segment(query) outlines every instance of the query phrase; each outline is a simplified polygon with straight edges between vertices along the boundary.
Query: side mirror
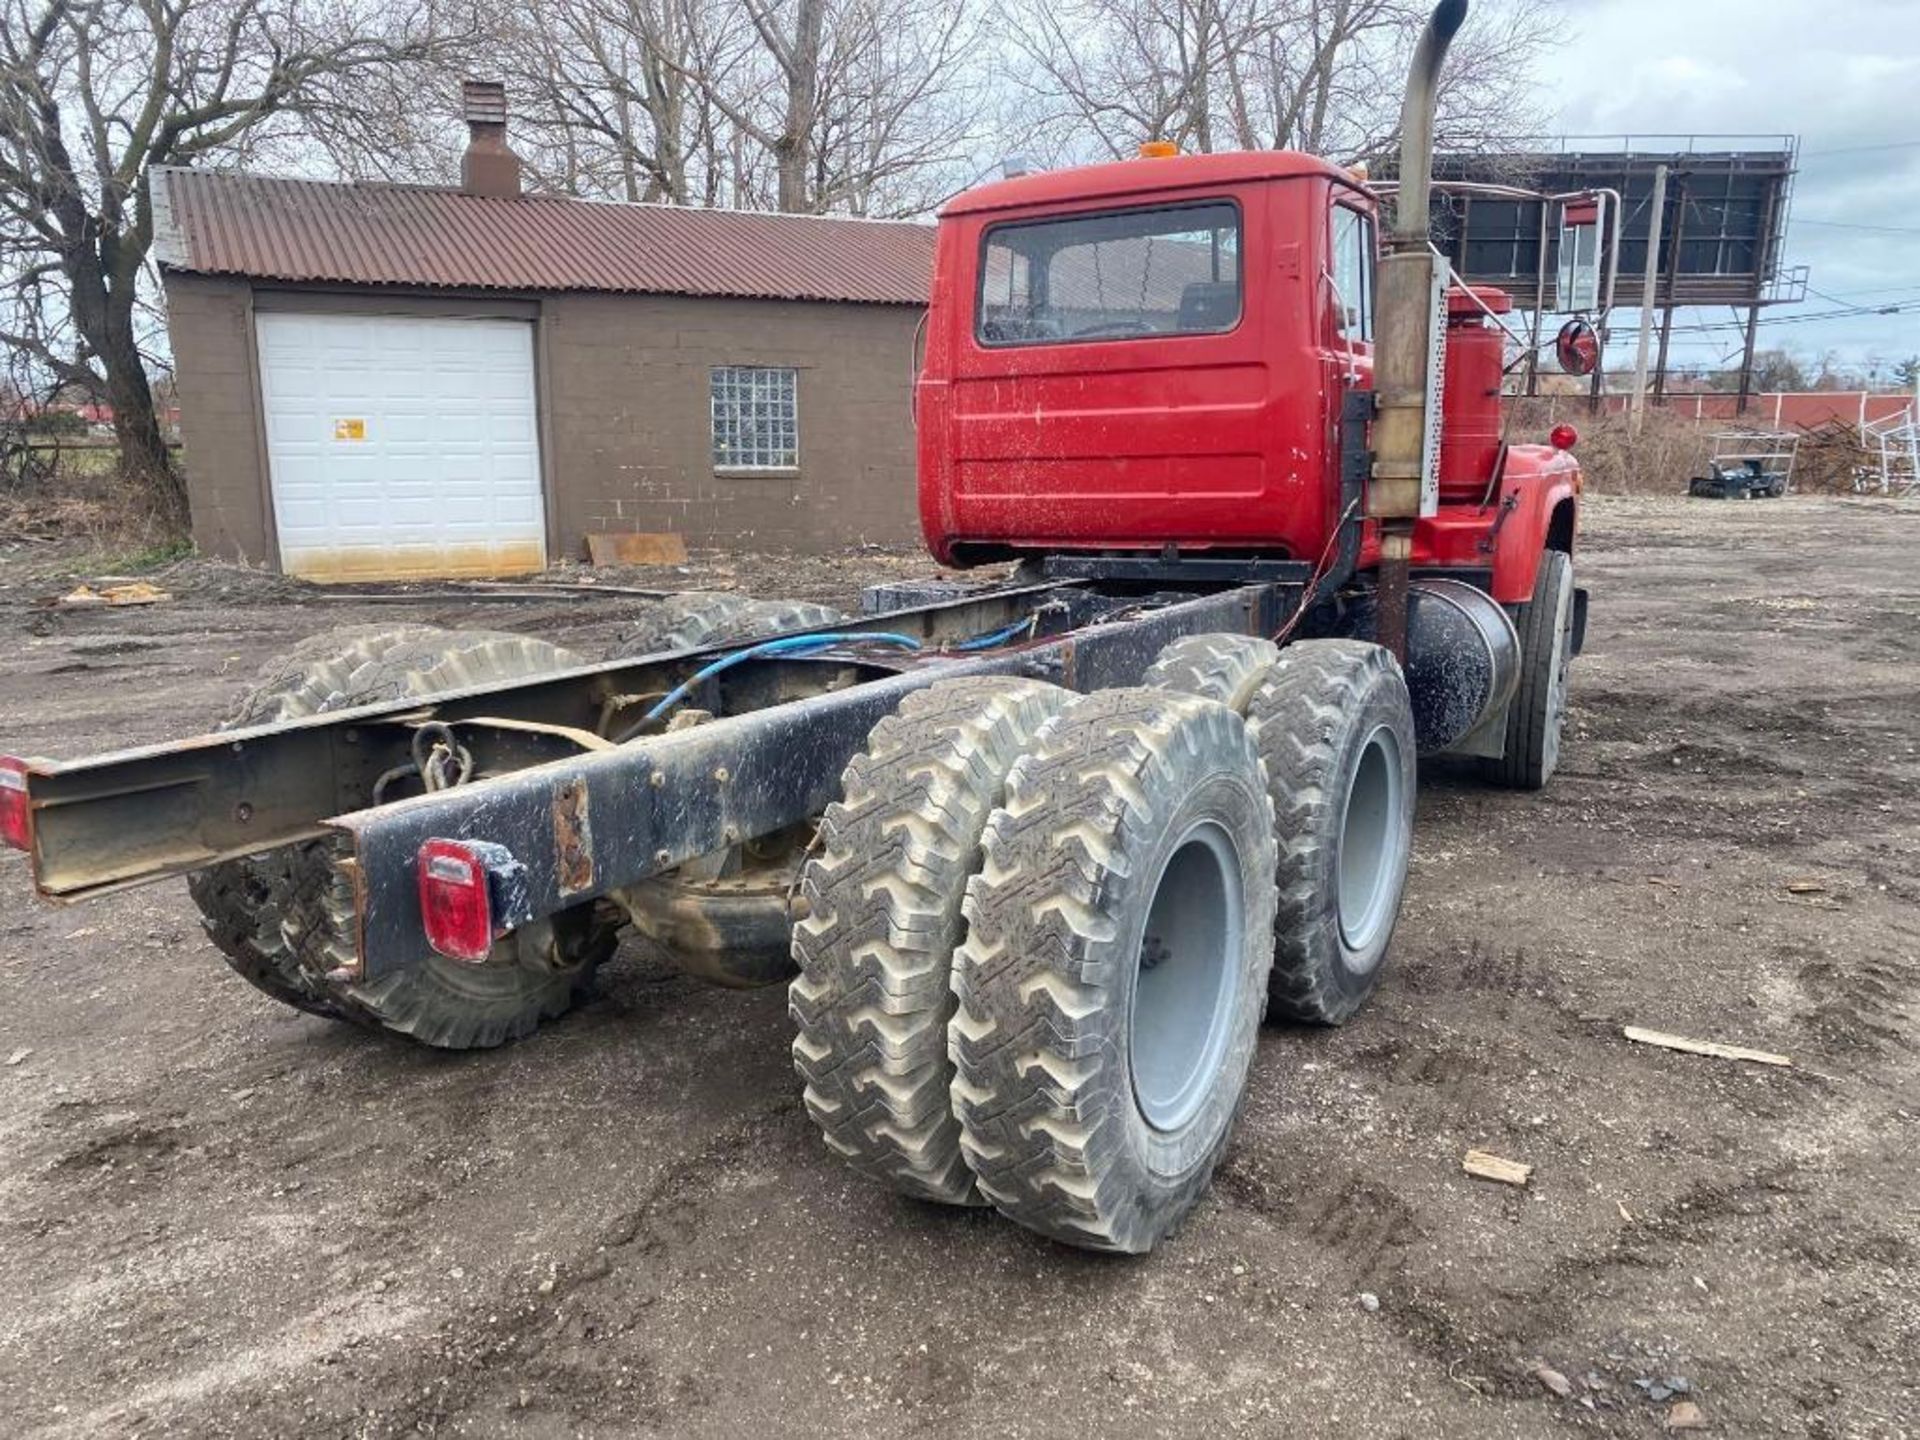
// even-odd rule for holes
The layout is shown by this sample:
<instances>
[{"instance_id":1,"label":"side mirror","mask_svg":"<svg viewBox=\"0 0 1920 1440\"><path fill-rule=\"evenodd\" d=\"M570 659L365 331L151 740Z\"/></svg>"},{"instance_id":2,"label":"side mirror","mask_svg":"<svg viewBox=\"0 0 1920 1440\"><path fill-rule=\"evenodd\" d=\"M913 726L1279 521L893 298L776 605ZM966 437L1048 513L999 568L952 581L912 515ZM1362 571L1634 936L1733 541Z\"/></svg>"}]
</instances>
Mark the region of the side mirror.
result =
<instances>
[{"instance_id":1,"label":"side mirror","mask_svg":"<svg viewBox=\"0 0 1920 1440\"><path fill-rule=\"evenodd\" d=\"M1606 272L1606 243L1610 218L1610 196L1605 192L1590 192L1560 198L1556 309L1564 313L1589 314L1604 311L1610 298Z\"/></svg>"},{"instance_id":2,"label":"side mirror","mask_svg":"<svg viewBox=\"0 0 1920 1440\"><path fill-rule=\"evenodd\" d=\"M1591 374L1599 367L1601 351L1598 335L1593 326L1583 319L1574 319L1567 322L1558 333L1555 343L1555 356L1562 370L1569 375L1584 376Z\"/></svg>"}]
</instances>

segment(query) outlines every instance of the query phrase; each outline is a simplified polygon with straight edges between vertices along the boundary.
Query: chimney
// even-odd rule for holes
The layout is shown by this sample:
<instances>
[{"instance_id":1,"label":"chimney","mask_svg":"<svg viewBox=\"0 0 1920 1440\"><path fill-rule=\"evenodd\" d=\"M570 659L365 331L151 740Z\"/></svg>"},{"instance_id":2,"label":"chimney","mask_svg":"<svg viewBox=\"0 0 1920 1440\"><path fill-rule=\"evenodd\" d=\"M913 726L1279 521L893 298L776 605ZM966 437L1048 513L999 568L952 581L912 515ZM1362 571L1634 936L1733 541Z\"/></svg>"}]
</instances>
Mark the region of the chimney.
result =
<instances>
[{"instance_id":1,"label":"chimney","mask_svg":"<svg viewBox=\"0 0 1920 1440\"><path fill-rule=\"evenodd\" d=\"M521 162L506 142L507 109L504 85L500 82L469 80L462 83L463 112L471 135L462 162L462 189L469 194L494 198L515 198L521 193Z\"/></svg>"}]
</instances>

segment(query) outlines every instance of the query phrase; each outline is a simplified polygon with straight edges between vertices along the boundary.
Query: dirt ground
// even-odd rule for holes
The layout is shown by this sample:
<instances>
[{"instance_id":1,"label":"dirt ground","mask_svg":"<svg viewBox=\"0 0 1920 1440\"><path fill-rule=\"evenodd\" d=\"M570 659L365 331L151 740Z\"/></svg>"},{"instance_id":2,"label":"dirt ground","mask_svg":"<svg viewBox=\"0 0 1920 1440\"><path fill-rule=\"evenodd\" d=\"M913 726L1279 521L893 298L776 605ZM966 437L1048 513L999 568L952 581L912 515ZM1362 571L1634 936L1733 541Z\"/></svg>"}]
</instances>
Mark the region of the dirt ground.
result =
<instances>
[{"instance_id":1,"label":"dirt ground","mask_svg":"<svg viewBox=\"0 0 1920 1440\"><path fill-rule=\"evenodd\" d=\"M526 1043L482 1055L431 1054L277 1008L223 968L177 882L70 910L31 904L20 856L0 868L0 1429L9 1435L740 1435L1513 1437L1660 1434L1683 1400L1726 1436L1887 1437L1920 1434L1920 1054L1915 1044L1920 934L1920 509L1835 501L1595 503L1578 559L1595 599L1562 771L1542 796L1495 793L1436 764L1424 772L1413 878L1383 990L1344 1030L1266 1029L1237 1134L1210 1198L1158 1254L1129 1262L1058 1249L993 1216L906 1203L857 1180L826 1152L797 1101L783 993L706 990L630 940L591 1004ZM594 651L630 602L322 601L273 578L193 563L162 575L177 599L144 611L50 614L33 606L58 568L41 545L0 557L0 749L68 756L181 734L216 720L256 666L296 638L335 624L411 617L539 632ZM861 577L926 569L917 558L860 553L829 562L737 559L721 583L846 601ZM1790 1053L1788 1070L1670 1053L1623 1040L1628 1023ZM1526 1190L1466 1178L1459 1161L1476 1146L1534 1165Z\"/></svg>"}]
</instances>

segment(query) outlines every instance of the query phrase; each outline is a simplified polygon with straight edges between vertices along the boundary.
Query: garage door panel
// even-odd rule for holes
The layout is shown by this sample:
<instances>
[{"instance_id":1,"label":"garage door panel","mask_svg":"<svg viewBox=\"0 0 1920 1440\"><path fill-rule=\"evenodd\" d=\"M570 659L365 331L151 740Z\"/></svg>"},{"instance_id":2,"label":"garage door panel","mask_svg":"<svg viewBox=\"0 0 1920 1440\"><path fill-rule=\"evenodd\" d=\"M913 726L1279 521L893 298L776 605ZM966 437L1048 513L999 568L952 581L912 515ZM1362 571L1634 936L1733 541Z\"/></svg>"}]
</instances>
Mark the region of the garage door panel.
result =
<instances>
[{"instance_id":1,"label":"garage door panel","mask_svg":"<svg viewBox=\"0 0 1920 1440\"><path fill-rule=\"evenodd\" d=\"M530 324L523 322L273 313L258 316L259 350L275 513L284 568L317 579L376 579L438 575L523 573L546 562Z\"/></svg>"},{"instance_id":2,"label":"garage door panel","mask_svg":"<svg viewBox=\"0 0 1920 1440\"><path fill-rule=\"evenodd\" d=\"M495 447L532 447L535 441L535 427L533 417L493 412L479 417L488 442Z\"/></svg>"}]
</instances>

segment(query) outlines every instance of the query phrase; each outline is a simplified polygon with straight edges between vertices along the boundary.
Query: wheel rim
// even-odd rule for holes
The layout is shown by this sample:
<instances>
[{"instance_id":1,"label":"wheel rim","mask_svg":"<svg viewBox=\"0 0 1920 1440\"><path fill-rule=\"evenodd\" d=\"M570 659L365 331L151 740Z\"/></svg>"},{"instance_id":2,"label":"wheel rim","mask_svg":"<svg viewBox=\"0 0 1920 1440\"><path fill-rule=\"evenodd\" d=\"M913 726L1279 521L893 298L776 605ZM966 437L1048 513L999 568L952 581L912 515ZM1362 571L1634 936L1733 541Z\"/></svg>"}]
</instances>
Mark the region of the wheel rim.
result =
<instances>
[{"instance_id":1,"label":"wheel rim","mask_svg":"<svg viewBox=\"0 0 1920 1440\"><path fill-rule=\"evenodd\" d=\"M1368 736L1349 781L1341 825L1337 870L1337 910L1346 963L1357 971L1369 968L1368 952L1393 917L1398 888L1400 840L1405 831L1405 784L1398 737L1389 726L1379 726Z\"/></svg>"},{"instance_id":2,"label":"wheel rim","mask_svg":"<svg viewBox=\"0 0 1920 1440\"><path fill-rule=\"evenodd\" d=\"M1176 1131L1193 1120L1211 1093L1228 1046L1244 944L1239 853L1223 826L1204 820L1187 831L1172 851L1159 877L1142 934L1130 1029L1129 1061L1136 1102L1149 1124L1160 1131Z\"/></svg>"}]
</instances>

